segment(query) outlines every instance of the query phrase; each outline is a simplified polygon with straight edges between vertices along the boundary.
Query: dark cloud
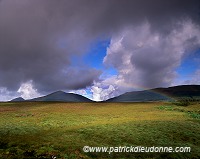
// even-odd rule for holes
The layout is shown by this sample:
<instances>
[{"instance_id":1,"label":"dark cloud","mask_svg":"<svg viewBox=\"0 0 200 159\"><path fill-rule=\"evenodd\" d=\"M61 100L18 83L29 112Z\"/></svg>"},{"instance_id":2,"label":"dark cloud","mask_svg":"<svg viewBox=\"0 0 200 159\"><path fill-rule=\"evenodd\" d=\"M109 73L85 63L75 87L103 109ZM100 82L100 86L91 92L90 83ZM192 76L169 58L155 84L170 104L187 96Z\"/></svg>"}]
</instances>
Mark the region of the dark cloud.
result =
<instances>
[{"instance_id":1,"label":"dark cloud","mask_svg":"<svg viewBox=\"0 0 200 159\"><path fill-rule=\"evenodd\" d=\"M90 41L91 41L92 37L86 36L84 32L82 32L81 25L75 24L74 19L76 19L76 15L74 15L75 10L69 10L67 0L57 4L53 1L25 1L2 1L0 8L0 61L0 86L8 88L10 90L17 90L23 82L26 82L32 80L34 84L39 91L50 91L60 89L76 89L83 88L92 84L93 80L97 79L100 74L99 71L85 66L78 70L70 68L71 61L70 60L71 56L75 54L81 54L86 51Z\"/></svg>"},{"instance_id":2,"label":"dark cloud","mask_svg":"<svg viewBox=\"0 0 200 159\"><path fill-rule=\"evenodd\" d=\"M0 0L0 87L4 87L9 90L16 91L22 83L32 80L38 91L51 91L57 89L77 89L92 85L94 79L96 81L101 73L97 70L83 66L79 69L71 67L71 56L75 54L80 57L88 50L92 42L99 38L110 38L121 32L127 27L138 26L142 25L146 20L150 25L151 32L158 32L163 35L169 34L173 28L177 28L179 25L178 21L190 20L194 23L199 24L199 0L168 0L164 1L158 0L98 0L61 0L57 1L53 0L22 0L18 1L6 0ZM144 77L154 70L158 66L149 62L149 71L143 71ZM138 60L134 61L134 57L130 58L136 67L141 64L137 62L143 58L138 55ZM166 67L163 63L162 68Z\"/></svg>"}]
</instances>

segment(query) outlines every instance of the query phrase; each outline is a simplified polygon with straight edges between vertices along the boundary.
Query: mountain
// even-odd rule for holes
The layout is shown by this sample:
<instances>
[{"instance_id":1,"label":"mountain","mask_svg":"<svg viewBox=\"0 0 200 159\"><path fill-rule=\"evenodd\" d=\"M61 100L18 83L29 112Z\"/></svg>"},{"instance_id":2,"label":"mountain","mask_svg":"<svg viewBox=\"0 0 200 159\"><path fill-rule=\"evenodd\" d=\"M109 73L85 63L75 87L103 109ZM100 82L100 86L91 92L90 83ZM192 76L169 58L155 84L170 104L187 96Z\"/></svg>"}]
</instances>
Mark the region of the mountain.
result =
<instances>
[{"instance_id":1,"label":"mountain","mask_svg":"<svg viewBox=\"0 0 200 159\"><path fill-rule=\"evenodd\" d=\"M174 98L189 97L191 98L200 97L200 85L179 85L181 86L177 86L165 88L159 88L153 89L151 90L159 93L164 94L170 97Z\"/></svg>"},{"instance_id":2,"label":"mountain","mask_svg":"<svg viewBox=\"0 0 200 159\"><path fill-rule=\"evenodd\" d=\"M170 98L155 92L153 92L149 90L143 90L145 91L140 91L128 92L119 96L112 98L107 100L106 102L140 102L151 101L155 101L170 100Z\"/></svg>"},{"instance_id":3,"label":"mountain","mask_svg":"<svg viewBox=\"0 0 200 159\"><path fill-rule=\"evenodd\" d=\"M66 93L62 91L59 91L52 93L48 95L37 98L35 98L28 101L49 101L64 102L92 102L91 100L87 98L77 94L70 93Z\"/></svg>"},{"instance_id":4,"label":"mountain","mask_svg":"<svg viewBox=\"0 0 200 159\"><path fill-rule=\"evenodd\" d=\"M106 102L132 102L143 101L141 102L148 101L162 101L175 99L180 98L200 98L200 85L179 85L181 86L177 86L165 88L157 88L148 90L140 91L129 92L113 98L107 100Z\"/></svg>"},{"instance_id":5,"label":"mountain","mask_svg":"<svg viewBox=\"0 0 200 159\"><path fill-rule=\"evenodd\" d=\"M12 99L11 102L17 102L26 101L21 97L17 97L19 98Z\"/></svg>"},{"instance_id":6,"label":"mountain","mask_svg":"<svg viewBox=\"0 0 200 159\"><path fill-rule=\"evenodd\" d=\"M200 85L179 85L181 86L177 86L165 88L158 88L140 91L138 91L128 92L116 97L109 99L104 102L136 102L155 101L163 101L175 99L180 98L196 98L200 99ZM37 98L36 98L29 100L25 100L21 97L11 100L12 102L29 101L46 101L65 102L93 102L93 101L87 98L77 94L70 93L66 93L62 91L58 91L48 95Z\"/></svg>"}]
</instances>

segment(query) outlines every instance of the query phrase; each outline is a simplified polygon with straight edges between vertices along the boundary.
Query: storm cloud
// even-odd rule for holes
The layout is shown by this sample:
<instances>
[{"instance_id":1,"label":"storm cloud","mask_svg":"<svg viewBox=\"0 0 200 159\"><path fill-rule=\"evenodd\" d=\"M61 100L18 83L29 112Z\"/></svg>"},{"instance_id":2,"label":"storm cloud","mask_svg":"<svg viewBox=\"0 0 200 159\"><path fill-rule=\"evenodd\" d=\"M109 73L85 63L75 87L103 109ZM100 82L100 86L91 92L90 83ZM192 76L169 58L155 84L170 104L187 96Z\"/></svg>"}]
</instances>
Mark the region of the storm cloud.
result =
<instances>
[{"instance_id":1,"label":"storm cloud","mask_svg":"<svg viewBox=\"0 0 200 159\"><path fill-rule=\"evenodd\" d=\"M125 83L137 85L141 85L141 87L148 87L165 86L169 85L176 75L175 68L180 64L182 59L186 56L189 51L199 48L199 24L200 4L199 0L170 0L166 1L156 0L103 0L99 1L95 0L61 0L57 1L53 0L0 0L0 88L10 91L17 91L23 84L31 81L31 85L40 93L44 93L59 90L76 90L92 86L99 89L91 90L95 95L95 90L101 90L107 97L115 95L121 84ZM108 82L103 81L99 79L102 71L96 69L88 66L84 62L78 63L74 66L73 56L80 58L90 50L90 47L94 42L103 39L112 39L103 62L107 67L111 66L117 69L119 73L116 77L116 85L109 86ZM108 88L110 92L106 92L104 88Z\"/></svg>"},{"instance_id":2,"label":"storm cloud","mask_svg":"<svg viewBox=\"0 0 200 159\"><path fill-rule=\"evenodd\" d=\"M76 25L74 21L77 16L73 14L74 10L70 11L65 0L61 4L54 1L19 1L2 1L0 5L0 83L1 87L5 87L9 90L13 91L18 89L22 83L32 80L32 82L39 91L51 91L59 89L76 89L85 87L92 84L93 80L98 78L101 72L92 68L89 68L85 66L80 68L78 62L76 68L71 68L71 55L80 55L86 51L90 42L93 37L86 36L80 25L79 18ZM67 8L62 8L63 4Z\"/></svg>"},{"instance_id":3,"label":"storm cloud","mask_svg":"<svg viewBox=\"0 0 200 159\"><path fill-rule=\"evenodd\" d=\"M182 23L181 28L175 29L169 34L164 37L159 33L152 33L150 30L150 24L145 23L139 27L128 29L112 39L110 45L107 50L107 54L104 60L104 64L113 66L117 69L119 73L117 78L115 77L110 84L114 83L113 81L117 81L121 80L121 88L125 89L125 91L136 88L137 89L146 89L158 87L166 87L171 85L177 76L176 69L181 63L183 59L194 51L199 49L200 43L200 31L198 26L189 21ZM119 89L120 83L115 84Z\"/></svg>"}]
</instances>

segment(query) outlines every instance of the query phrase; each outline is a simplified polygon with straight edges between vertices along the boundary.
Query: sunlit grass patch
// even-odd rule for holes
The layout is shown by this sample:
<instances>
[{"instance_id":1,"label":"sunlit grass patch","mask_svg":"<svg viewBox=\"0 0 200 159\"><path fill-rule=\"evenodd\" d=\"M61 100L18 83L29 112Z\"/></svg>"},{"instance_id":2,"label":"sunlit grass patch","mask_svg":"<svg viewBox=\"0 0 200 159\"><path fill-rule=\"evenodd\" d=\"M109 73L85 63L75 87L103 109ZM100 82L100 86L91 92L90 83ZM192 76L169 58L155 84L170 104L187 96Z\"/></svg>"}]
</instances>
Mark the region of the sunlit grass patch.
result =
<instances>
[{"instance_id":1,"label":"sunlit grass patch","mask_svg":"<svg viewBox=\"0 0 200 159\"><path fill-rule=\"evenodd\" d=\"M176 106L162 105L157 107L159 110L173 111L182 112L186 113L189 117L191 117L195 119L200 119L200 112L199 105L195 105L191 106L193 105L186 107L182 107L174 105Z\"/></svg>"},{"instance_id":2,"label":"sunlit grass patch","mask_svg":"<svg viewBox=\"0 0 200 159\"><path fill-rule=\"evenodd\" d=\"M192 117L192 118L199 119L200 119L200 113L192 112L188 112L188 115Z\"/></svg>"}]
</instances>

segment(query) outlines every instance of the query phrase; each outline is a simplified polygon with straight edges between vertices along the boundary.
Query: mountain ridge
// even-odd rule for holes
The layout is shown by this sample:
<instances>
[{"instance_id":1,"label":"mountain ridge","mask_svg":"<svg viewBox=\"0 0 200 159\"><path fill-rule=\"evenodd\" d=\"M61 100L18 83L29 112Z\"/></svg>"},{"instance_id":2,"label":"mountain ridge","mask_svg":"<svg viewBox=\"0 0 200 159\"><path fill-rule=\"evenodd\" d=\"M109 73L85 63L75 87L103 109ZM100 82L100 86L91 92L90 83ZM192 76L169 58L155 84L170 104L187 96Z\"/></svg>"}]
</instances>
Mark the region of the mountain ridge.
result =
<instances>
[{"instance_id":1,"label":"mountain ridge","mask_svg":"<svg viewBox=\"0 0 200 159\"><path fill-rule=\"evenodd\" d=\"M25 101L25 99L21 97L18 97L13 99L12 98L11 102L20 102Z\"/></svg>"},{"instance_id":2,"label":"mountain ridge","mask_svg":"<svg viewBox=\"0 0 200 159\"><path fill-rule=\"evenodd\" d=\"M106 102L134 102L157 101L165 101L172 100L180 98L193 98L197 97L200 98L200 85L179 85L177 86L173 86L165 88L163 87L159 88L155 88L147 90L137 91L127 92L116 97L106 100Z\"/></svg>"},{"instance_id":3,"label":"mountain ridge","mask_svg":"<svg viewBox=\"0 0 200 159\"><path fill-rule=\"evenodd\" d=\"M181 98L194 98L198 97L200 100L200 85L179 85L177 86L173 86L165 88L163 87L158 88L154 88L146 90L127 92L125 93L110 99L101 102L138 102L159 101L167 101L176 99ZM57 91L47 95L27 100L25 100L21 97L16 98L10 101L15 102L25 101L52 102L96 102L81 95L76 94L72 93L68 93L61 91Z\"/></svg>"},{"instance_id":4,"label":"mountain ridge","mask_svg":"<svg viewBox=\"0 0 200 159\"><path fill-rule=\"evenodd\" d=\"M44 96L28 100L31 101L39 101L43 102L48 101L54 102L52 101L59 102L91 102L93 101L81 95L76 94L72 93L68 93L61 91L58 91L54 92Z\"/></svg>"}]
</instances>

